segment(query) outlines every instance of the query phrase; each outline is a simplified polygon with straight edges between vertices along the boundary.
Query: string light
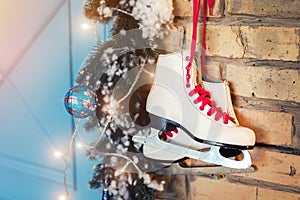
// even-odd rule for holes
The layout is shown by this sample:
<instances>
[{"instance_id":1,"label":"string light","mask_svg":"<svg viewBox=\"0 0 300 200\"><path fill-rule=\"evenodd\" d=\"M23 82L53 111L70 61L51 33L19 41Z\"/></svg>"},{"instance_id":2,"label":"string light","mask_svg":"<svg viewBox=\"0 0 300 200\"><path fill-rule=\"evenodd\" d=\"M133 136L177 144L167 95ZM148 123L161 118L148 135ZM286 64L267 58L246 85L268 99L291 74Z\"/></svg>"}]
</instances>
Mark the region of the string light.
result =
<instances>
[{"instance_id":1,"label":"string light","mask_svg":"<svg viewBox=\"0 0 300 200\"><path fill-rule=\"evenodd\" d=\"M92 26L87 23L82 23L81 26L82 29L87 30L92 29Z\"/></svg>"},{"instance_id":2,"label":"string light","mask_svg":"<svg viewBox=\"0 0 300 200\"><path fill-rule=\"evenodd\" d=\"M96 25L96 22L95 22L92 24L87 22L83 22L81 25L81 27L82 29L87 31L88 30L93 30L96 44L100 43L99 42L98 33Z\"/></svg>"},{"instance_id":3,"label":"string light","mask_svg":"<svg viewBox=\"0 0 300 200\"><path fill-rule=\"evenodd\" d=\"M77 142L76 146L78 147L76 148L81 148L79 149L83 148L83 144L81 142Z\"/></svg>"},{"instance_id":4,"label":"string light","mask_svg":"<svg viewBox=\"0 0 300 200\"><path fill-rule=\"evenodd\" d=\"M66 159L65 163L64 178L64 186L66 194L67 195L61 195L58 200L68 200L70 197L70 193L68 189L67 183L67 179L70 161L70 156L72 147L74 144L75 138L77 133L80 140L81 140L80 133L79 135L78 128L79 123L80 125L80 120L78 120L75 129L69 142L68 153L57 151L54 152L55 157L60 157L64 156ZM93 149L94 151L96 148L96 146L100 141L108 125L111 121L112 120L112 116L110 115L105 126L98 137L96 143L92 146L88 146L81 142L79 142L75 145L79 148L85 148L87 152L89 152ZM125 171L126 167L130 164L131 164L135 167L139 174L142 174L142 172L136 164L128 157L124 155L112 153L99 153L105 156L115 156L123 158L128 161L127 162L120 171ZM139 79L140 75L143 71L149 74L151 77L152 73L144 69L146 59L140 69L137 76L134 81L134 82L129 90L125 96L117 101L118 102L111 102L115 104L115 103L119 104L127 98L135 85L136 85L138 79ZM98 34L97 30L96 23L92 24L85 22L81 23L81 28L84 30L92 30L94 31L95 41L97 45L99 42ZM111 8L111 9L122 13L130 16L134 16L132 14L120 9L116 8Z\"/></svg>"},{"instance_id":5,"label":"string light","mask_svg":"<svg viewBox=\"0 0 300 200\"><path fill-rule=\"evenodd\" d=\"M97 145L101 140L108 126L112 119L112 116L110 115L102 131L100 129L100 134L93 146L88 146L83 143L80 135L78 129L79 123L80 125L80 120L77 121L75 129L69 142L69 151L68 153L64 153L57 151L55 154L59 156L66 155L66 160L64 174L64 185L66 193L66 196L61 196L61 200L67 200L70 195L67 185L67 178L69 166L70 158L70 153L75 140L76 134L76 132L79 138L80 142L77 143L77 147L81 148L84 147L88 153L91 149L95 150ZM123 158L128 161L127 162L123 167L120 172L125 171L125 170L128 165L131 164L134 166L140 175L143 173L135 163L128 157L127 156L115 153L99 153L105 156L115 156ZM125 99L127 98L136 84L141 74L144 70L145 63L145 59L144 62L141 67L132 85L126 95L122 98L115 102L113 103L119 104Z\"/></svg>"},{"instance_id":6,"label":"string light","mask_svg":"<svg viewBox=\"0 0 300 200\"><path fill-rule=\"evenodd\" d=\"M137 83L137 81L138 81L140 77L142 72L143 72L146 62L147 59L145 59L141 66L140 71L139 69L138 73L135 78L134 81L128 91L126 95L125 95L120 99L117 101L117 104L119 104L125 100L131 93L134 88L134 87Z\"/></svg>"},{"instance_id":7,"label":"string light","mask_svg":"<svg viewBox=\"0 0 300 200\"><path fill-rule=\"evenodd\" d=\"M83 143L80 136L78 129L79 123L80 125L80 118L77 122L73 133L71 138L69 142L68 152L66 153L58 151L55 151L54 154L56 157L60 157L65 156L66 158L64 174L64 186L66 194L66 196L60 196L60 200L65 200L69 199L70 195L67 184L67 178L69 167L71 150L74 143L76 137L76 133L78 133L78 136L81 142L78 142L76 146L80 148L84 147L88 153L92 149L96 149L96 145L100 142L108 126L112 119L112 116L110 115L102 131L99 130L101 134L99 136L97 139L96 143L92 146L88 146ZM123 158L127 160L127 163L126 163L124 168L121 168L124 170L128 165L130 163L136 168L139 174L142 174L142 172L136 164L128 157L120 154L110 153L101 153L102 155L111 156L115 156ZM135 86L138 79L137 77L139 77L143 70L145 65L145 62L144 62L133 84L125 96L125 97L118 100L117 104L121 103L126 97L127 98L134 86Z\"/></svg>"},{"instance_id":8,"label":"string light","mask_svg":"<svg viewBox=\"0 0 300 200\"><path fill-rule=\"evenodd\" d=\"M62 152L58 151L55 151L54 154L55 157L59 158L63 156L67 156L67 153Z\"/></svg>"},{"instance_id":9,"label":"string light","mask_svg":"<svg viewBox=\"0 0 300 200\"><path fill-rule=\"evenodd\" d=\"M59 198L59 200L67 200L67 197L63 195L62 194Z\"/></svg>"}]
</instances>

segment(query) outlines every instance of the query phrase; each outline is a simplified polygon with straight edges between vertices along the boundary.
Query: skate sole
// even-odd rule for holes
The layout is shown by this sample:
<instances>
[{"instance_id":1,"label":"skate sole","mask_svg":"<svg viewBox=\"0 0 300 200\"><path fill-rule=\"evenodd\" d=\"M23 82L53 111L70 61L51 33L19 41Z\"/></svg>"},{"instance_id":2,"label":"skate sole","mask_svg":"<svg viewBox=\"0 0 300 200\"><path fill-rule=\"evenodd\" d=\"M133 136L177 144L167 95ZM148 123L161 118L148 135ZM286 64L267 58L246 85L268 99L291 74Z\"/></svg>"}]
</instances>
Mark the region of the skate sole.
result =
<instances>
[{"instance_id":1,"label":"skate sole","mask_svg":"<svg viewBox=\"0 0 300 200\"><path fill-rule=\"evenodd\" d=\"M221 155L219 151L221 147L215 146L211 146L209 150L207 152L203 152L176 145L169 143L164 142L159 139L158 140L157 134L154 133L149 136L145 137L146 136L136 136L138 135L133 136L133 141L136 142L140 143L144 145L150 146L153 148L157 149L158 147L162 150L170 152L176 154L181 153L182 158L183 157L187 157L192 158L197 160L201 160L205 162L212 163L217 165L221 165L227 167L239 169L243 169L247 168L251 166L251 157L248 151L244 150L242 151L243 155L243 159L238 161L239 160L232 160L225 157Z\"/></svg>"},{"instance_id":2,"label":"skate sole","mask_svg":"<svg viewBox=\"0 0 300 200\"><path fill-rule=\"evenodd\" d=\"M186 128L175 122L171 120L167 119L165 119L167 123L173 124L173 125L178 127L182 129L191 139L197 142L198 142L209 145L213 146L217 146L222 147L235 149L244 150L250 150L254 148L254 145L247 145L249 146L239 145L229 144L213 141L203 139L193 136ZM156 115L151 113L153 115L159 118L162 118Z\"/></svg>"},{"instance_id":3,"label":"skate sole","mask_svg":"<svg viewBox=\"0 0 300 200\"><path fill-rule=\"evenodd\" d=\"M202 139L198 138L194 136L192 136L192 135L187 129L180 125L179 127L183 130L188 134L190 138L198 142L210 145L222 147L237 149L244 150L250 150L254 148L254 146L249 146L237 145L229 144L218 142Z\"/></svg>"}]
</instances>

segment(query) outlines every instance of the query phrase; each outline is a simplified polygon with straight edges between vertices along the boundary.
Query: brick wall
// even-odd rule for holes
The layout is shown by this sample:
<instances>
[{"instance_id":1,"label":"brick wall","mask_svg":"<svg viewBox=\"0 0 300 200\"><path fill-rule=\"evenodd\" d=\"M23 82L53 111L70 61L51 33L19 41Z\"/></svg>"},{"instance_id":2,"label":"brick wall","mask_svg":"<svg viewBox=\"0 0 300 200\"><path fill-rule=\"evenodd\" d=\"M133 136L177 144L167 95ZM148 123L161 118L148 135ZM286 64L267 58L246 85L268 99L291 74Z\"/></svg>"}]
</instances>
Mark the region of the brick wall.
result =
<instances>
[{"instance_id":1,"label":"brick wall","mask_svg":"<svg viewBox=\"0 0 300 200\"><path fill-rule=\"evenodd\" d=\"M185 190L188 194L177 198L182 199L190 198L194 200L213 199L229 199L233 200L246 199L252 200L277 199L300 199L300 0L215 0L213 16L209 16L207 28L207 54L222 68L222 78L227 79L230 83L235 109L241 125L251 128L256 132L257 142L255 149L250 152L256 169L256 173L251 173L227 176L221 180L197 176L188 176L189 183ZM192 12L191 1L183 0L172 0L175 4L174 14L177 21L178 30L185 30L188 37L190 37L192 28L191 17ZM175 50L181 47L180 37L171 34L166 43ZM199 18L199 36L201 36L202 18ZM178 43L174 43L177 39Z\"/></svg>"}]
</instances>

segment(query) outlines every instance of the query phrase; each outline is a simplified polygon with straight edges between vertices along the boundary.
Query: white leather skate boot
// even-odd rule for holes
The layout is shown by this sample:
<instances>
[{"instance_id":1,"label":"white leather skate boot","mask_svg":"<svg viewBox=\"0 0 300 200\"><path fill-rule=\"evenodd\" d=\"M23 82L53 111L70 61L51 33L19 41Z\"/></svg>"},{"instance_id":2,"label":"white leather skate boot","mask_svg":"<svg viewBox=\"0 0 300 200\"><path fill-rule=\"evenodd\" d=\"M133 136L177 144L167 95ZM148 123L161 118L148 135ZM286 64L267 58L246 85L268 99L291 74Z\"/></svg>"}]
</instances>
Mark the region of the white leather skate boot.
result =
<instances>
[{"instance_id":1,"label":"white leather skate boot","mask_svg":"<svg viewBox=\"0 0 300 200\"><path fill-rule=\"evenodd\" d=\"M227 81L218 82L218 83L213 82L209 82L203 81L203 86L205 90L210 91L211 98L222 110L227 112L231 116L235 123L234 126L238 126L238 121L235 114L232 103L229 85ZM184 146L184 147L193 149L198 150L209 147L208 145L198 142L194 140L180 128L176 128L175 130L167 132L159 131L159 133L153 129L154 134L158 134L158 139L162 140L171 144ZM143 150L144 155L149 158L157 160L170 161L175 161L184 157L180 152L176 153L172 153L167 151L162 148L154 148L148 145L144 145Z\"/></svg>"},{"instance_id":2,"label":"white leather skate boot","mask_svg":"<svg viewBox=\"0 0 300 200\"><path fill-rule=\"evenodd\" d=\"M247 128L238 125L237 120L233 121L230 115L222 110L229 110L231 116L235 116L232 108L231 101L225 101L229 98L219 98L215 95L212 95L215 101L212 101L210 93L197 83L193 74L193 62L197 38L197 27L200 4L198 0L193 0L193 26L191 52L183 51L159 56L154 79L154 83L147 100L146 110L154 115L167 119L171 123L177 125L180 129L174 131L160 134L160 138L154 128L151 135L147 137L139 136L134 136L132 140L144 144L144 154L156 159L165 158L165 159L176 158L176 156L193 158L216 164L234 168L248 168L251 164L251 158L247 150L242 151L244 158L240 161L232 160L224 157L220 151L220 146L229 147L239 149L246 149L254 145L255 141L255 136L253 131ZM205 42L206 38L206 4L204 7L202 49L201 65L205 66L205 54L206 46ZM201 143L211 146L210 150L203 152L193 149L201 149ZM218 87L216 84L208 90L223 91L225 87ZM150 154L151 150L159 149L157 154ZM212 84L203 82L205 88L213 85Z\"/></svg>"},{"instance_id":3,"label":"white leather skate boot","mask_svg":"<svg viewBox=\"0 0 300 200\"><path fill-rule=\"evenodd\" d=\"M199 85L195 85L196 80L191 76L193 68L189 68L190 72L184 68L188 65L189 57L189 51L181 51L170 54L159 56L154 79L154 83L147 100L146 110L151 113L160 117L167 119L172 123L180 125L180 127L197 141L206 144L221 146L230 146L235 148L242 149L254 145L255 141L255 136L253 131L247 128L235 125L230 119L229 115L214 105L215 104L210 98L209 92L204 89Z\"/></svg>"},{"instance_id":4,"label":"white leather skate boot","mask_svg":"<svg viewBox=\"0 0 300 200\"><path fill-rule=\"evenodd\" d=\"M248 168L251 164L251 158L247 150L243 150L244 159L240 161L231 160L222 156L217 146L229 147L239 149L245 149L253 146L255 142L255 136L253 131L247 128L239 126L238 123L234 123L229 115L221 110L230 110L235 117L232 107L229 88L226 82L220 83L215 83L203 82L204 87L208 88L212 91L212 95L199 85L195 85L196 81L188 74L194 74L183 68L187 65L189 52L177 52L172 54L162 55L158 59L154 83L147 100L147 111L153 114L167 119L172 123L176 124L181 127L171 132L157 134L157 130L153 129L152 134L148 137L134 137L133 139L144 144L143 152L146 157L152 158L158 160L163 160L174 161L184 157L189 157L233 168ZM208 152L202 152L196 151L207 147L211 147ZM217 107L215 102L211 100L211 96L221 105Z\"/></svg>"},{"instance_id":5,"label":"white leather skate boot","mask_svg":"<svg viewBox=\"0 0 300 200\"><path fill-rule=\"evenodd\" d=\"M212 91L212 93L210 93L199 85L193 84L197 82L194 77L186 76L187 72L193 75L183 66L187 66L189 52L178 52L171 54L161 55L158 60L153 85L148 97L146 107L147 111L153 114L166 119L179 127L173 131L158 134L158 130L152 129L151 135L147 137L139 136L134 136L133 141L143 143L143 152L146 157L163 161L175 161L184 157L188 157L228 167L241 169L248 168L251 164L251 158L249 152L243 149L251 148L255 142L255 136L253 131L247 128L239 126L236 119L234 119L221 110L230 111L231 115L235 116L233 111L228 84L226 82L220 83L215 83L203 82L204 87ZM221 152L221 147L227 147L242 150L243 156L243 160L235 160L225 157ZM219 108L216 104L220 104Z\"/></svg>"}]
</instances>

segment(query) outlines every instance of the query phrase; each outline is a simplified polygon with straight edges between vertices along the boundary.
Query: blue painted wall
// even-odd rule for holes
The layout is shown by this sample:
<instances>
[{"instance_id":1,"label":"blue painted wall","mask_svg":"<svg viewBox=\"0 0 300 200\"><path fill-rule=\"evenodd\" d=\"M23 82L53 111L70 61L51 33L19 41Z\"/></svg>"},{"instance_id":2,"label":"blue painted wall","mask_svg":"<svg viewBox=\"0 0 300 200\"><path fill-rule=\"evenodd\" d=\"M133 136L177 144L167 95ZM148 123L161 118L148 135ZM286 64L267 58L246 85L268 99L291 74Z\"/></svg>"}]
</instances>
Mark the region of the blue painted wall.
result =
<instances>
[{"instance_id":1,"label":"blue painted wall","mask_svg":"<svg viewBox=\"0 0 300 200\"><path fill-rule=\"evenodd\" d=\"M72 133L71 118L64 109L63 102L64 95L70 87L69 49L68 10L68 5L66 1L40 34L39 33L35 39L13 70L0 84L0 122L1 126L0 137L0 200L54 200L65 194L63 182L64 158L55 158L53 154L55 150L67 151L68 143ZM83 61L95 43L94 34L91 30L83 31L80 24L85 21L81 0L75 0L71 2L72 18L72 54L74 78ZM72 170L74 166L71 166L68 178L69 187L73 200L94 199L100 199L100 191L88 189L88 181L92 174L92 167L96 162L87 160L84 149L76 149L77 191L74 190ZM99 39L104 40L104 31L103 27L99 27Z\"/></svg>"}]
</instances>

